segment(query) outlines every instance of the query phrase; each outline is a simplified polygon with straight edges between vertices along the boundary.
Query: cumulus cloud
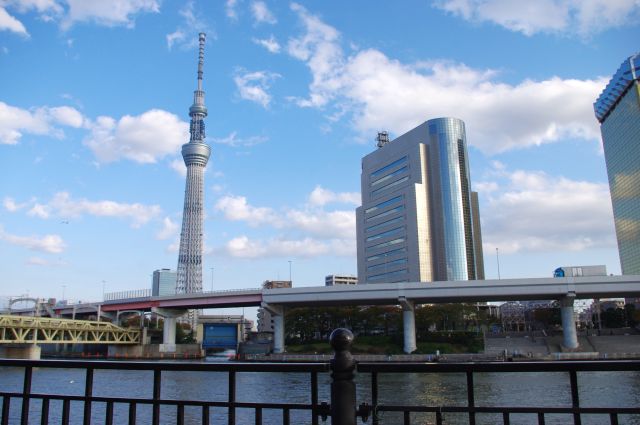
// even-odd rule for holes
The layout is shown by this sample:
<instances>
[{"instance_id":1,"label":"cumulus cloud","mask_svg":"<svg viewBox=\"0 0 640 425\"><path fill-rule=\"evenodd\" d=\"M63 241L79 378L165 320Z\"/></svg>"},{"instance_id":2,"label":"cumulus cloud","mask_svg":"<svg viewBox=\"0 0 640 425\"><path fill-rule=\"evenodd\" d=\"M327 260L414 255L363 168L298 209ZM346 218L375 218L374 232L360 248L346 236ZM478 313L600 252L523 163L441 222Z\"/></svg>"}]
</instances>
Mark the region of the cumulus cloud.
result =
<instances>
[{"instance_id":1,"label":"cumulus cloud","mask_svg":"<svg viewBox=\"0 0 640 425\"><path fill-rule=\"evenodd\" d=\"M237 20L238 16L236 8L237 6L238 0L226 0L225 5L225 13L228 18L232 20Z\"/></svg>"},{"instance_id":2,"label":"cumulus cloud","mask_svg":"<svg viewBox=\"0 0 640 425\"><path fill-rule=\"evenodd\" d=\"M531 2L515 2L507 0L439 0L434 2L434 6L440 9L466 20L476 22L492 22L509 30L522 33L528 36L541 32L578 34L582 36L587 36L613 27L617 27L632 22L640 16L640 3L636 0L539 0Z\"/></svg>"},{"instance_id":3,"label":"cumulus cloud","mask_svg":"<svg viewBox=\"0 0 640 425\"><path fill-rule=\"evenodd\" d=\"M327 189L323 188L319 185L314 188L314 189L309 196L309 204L316 206L323 206L327 204L336 202L352 204L353 205L360 205L361 201L361 197L359 193L355 192L349 192L337 193Z\"/></svg>"},{"instance_id":4,"label":"cumulus cloud","mask_svg":"<svg viewBox=\"0 0 640 425\"><path fill-rule=\"evenodd\" d=\"M173 221L168 217L165 217L162 221L162 226L161 230L156 233L156 238L160 240L165 240L175 236L179 229L179 225Z\"/></svg>"},{"instance_id":5,"label":"cumulus cloud","mask_svg":"<svg viewBox=\"0 0 640 425\"><path fill-rule=\"evenodd\" d=\"M496 172L497 181L475 185L482 202L480 215L482 219L482 230L485 250L491 251L498 247L504 253L529 252L581 251L596 247L613 247L616 243L608 184L572 180L559 176L552 176L540 171L536 172L519 170L513 171L504 169Z\"/></svg>"},{"instance_id":6,"label":"cumulus cloud","mask_svg":"<svg viewBox=\"0 0 640 425\"><path fill-rule=\"evenodd\" d=\"M246 197L240 196L224 196L216 202L214 209L223 213L226 219L233 221L244 221L251 226L256 226L264 224L269 224L273 226L280 227L282 224L281 220L272 208L264 207L254 207L248 204Z\"/></svg>"},{"instance_id":7,"label":"cumulus cloud","mask_svg":"<svg viewBox=\"0 0 640 425\"><path fill-rule=\"evenodd\" d=\"M281 49L281 47L273 35L272 35L267 39L259 39L253 38L252 41L256 44L260 45L266 49L271 53L279 53Z\"/></svg>"},{"instance_id":8,"label":"cumulus cloud","mask_svg":"<svg viewBox=\"0 0 640 425\"><path fill-rule=\"evenodd\" d=\"M27 264L32 266L55 267L62 267L67 265L67 263L63 261L59 260L54 260L46 259L39 257L31 257L27 260Z\"/></svg>"},{"instance_id":9,"label":"cumulus cloud","mask_svg":"<svg viewBox=\"0 0 640 425\"><path fill-rule=\"evenodd\" d=\"M277 20L273 14L269 9L264 1L252 1L251 8L252 14L256 23L260 23L273 24L277 23Z\"/></svg>"},{"instance_id":10,"label":"cumulus cloud","mask_svg":"<svg viewBox=\"0 0 640 425\"><path fill-rule=\"evenodd\" d=\"M381 126L397 134L401 134L429 118L441 116L454 116L464 120L469 130L468 143L488 153L493 153L552 142L569 136L592 140L600 139L597 123L593 116L592 104L607 82L606 78L580 80L555 77L540 81L528 80L515 84L500 83L497 71L471 68L463 64L439 60L406 64L397 61L374 49L358 51L346 58L339 44L339 33L295 3L292 7L297 13L305 29L304 34L289 41L288 53L307 64L313 77L307 99L293 98L297 105L305 107L326 107L329 101L339 114L349 114L355 128L361 136L374 134Z\"/></svg>"},{"instance_id":11,"label":"cumulus cloud","mask_svg":"<svg viewBox=\"0 0 640 425\"><path fill-rule=\"evenodd\" d=\"M63 240L59 235L52 234L43 236L20 236L7 233L0 225L0 239L12 245L23 247L33 251L40 251L50 253L55 253L55 254L63 252L66 247L66 245Z\"/></svg>"},{"instance_id":12,"label":"cumulus cloud","mask_svg":"<svg viewBox=\"0 0 640 425\"><path fill-rule=\"evenodd\" d=\"M91 22L108 27L121 26L133 28L135 24L135 16L141 13L160 13L160 3L156 0L115 0L107 2L100 0L66 0L68 7L67 13L63 18L61 22L61 28L67 29L77 22Z\"/></svg>"},{"instance_id":13,"label":"cumulus cloud","mask_svg":"<svg viewBox=\"0 0 640 425\"><path fill-rule=\"evenodd\" d=\"M3 207L9 212L16 212L23 208L27 205L26 203L20 204L16 203L16 202L13 198L9 197L5 197L3 200Z\"/></svg>"},{"instance_id":14,"label":"cumulus cloud","mask_svg":"<svg viewBox=\"0 0 640 425\"><path fill-rule=\"evenodd\" d=\"M186 165L182 159L175 159L170 162L169 167L175 171L181 176L186 177L187 171Z\"/></svg>"},{"instance_id":15,"label":"cumulus cloud","mask_svg":"<svg viewBox=\"0 0 640 425\"><path fill-rule=\"evenodd\" d=\"M0 7L0 31L8 31L16 33L20 35L28 37L29 35L24 25L16 18L8 13L4 7Z\"/></svg>"},{"instance_id":16,"label":"cumulus cloud","mask_svg":"<svg viewBox=\"0 0 640 425\"><path fill-rule=\"evenodd\" d=\"M177 152L188 136L189 125L177 116L164 110L153 109L136 116L126 115L118 120L107 116L100 116L90 126L91 134L83 141L93 152L100 162L109 162L126 159L141 163L153 163L165 156Z\"/></svg>"},{"instance_id":17,"label":"cumulus cloud","mask_svg":"<svg viewBox=\"0 0 640 425\"><path fill-rule=\"evenodd\" d=\"M298 257L316 257L325 255L352 256L356 253L355 245L351 246L347 243L341 240L323 241L307 238L300 240L282 239L252 240L245 236L239 236L228 241L224 247L224 253L233 257L244 258L262 258L285 257L295 256Z\"/></svg>"},{"instance_id":18,"label":"cumulus cloud","mask_svg":"<svg viewBox=\"0 0 640 425\"><path fill-rule=\"evenodd\" d=\"M75 109L67 106L55 107L44 106L30 109L29 110L9 105L0 101L0 144L17 144L24 134L49 135L58 138L64 138L64 132L59 126L78 128L85 125L85 120L81 113Z\"/></svg>"},{"instance_id":19,"label":"cumulus cloud","mask_svg":"<svg viewBox=\"0 0 640 425\"><path fill-rule=\"evenodd\" d=\"M234 77L234 81L238 90L239 96L243 99L252 101L259 104L264 108L268 108L271 101L271 96L268 92L272 82L281 76L279 74L265 71L248 72L242 69L238 69Z\"/></svg>"}]
</instances>

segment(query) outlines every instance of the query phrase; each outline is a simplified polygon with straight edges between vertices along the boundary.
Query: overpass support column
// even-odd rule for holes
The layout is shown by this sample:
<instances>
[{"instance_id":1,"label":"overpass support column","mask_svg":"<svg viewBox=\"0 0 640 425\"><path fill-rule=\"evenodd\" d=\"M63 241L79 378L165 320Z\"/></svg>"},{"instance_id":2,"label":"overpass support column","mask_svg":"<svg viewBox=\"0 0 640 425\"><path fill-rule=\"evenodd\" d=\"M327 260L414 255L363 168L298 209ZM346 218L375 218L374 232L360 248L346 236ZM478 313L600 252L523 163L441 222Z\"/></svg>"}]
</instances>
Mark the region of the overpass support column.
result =
<instances>
[{"instance_id":1,"label":"overpass support column","mask_svg":"<svg viewBox=\"0 0 640 425\"><path fill-rule=\"evenodd\" d=\"M569 349L573 349L578 348L578 343L576 326L574 316L574 305L575 293L569 293L560 299L561 309L561 319L563 331L563 346Z\"/></svg>"},{"instance_id":2,"label":"overpass support column","mask_svg":"<svg viewBox=\"0 0 640 425\"><path fill-rule=\"evenodd\" d=\"M157 308L153 307L152 311L160 316L164 317L163 334L163 343L160 351L169 352L175 352L176 338L176 332L177 318L186 314L188 310Z\"/></svg>"},{"instance_id":3,"label":"overpass support column","mask_svg":"<svg viewBox=\"0 0 640 425\"><path fill-rule=\"evenodd\" d=\"M284 318L284 306L271 305L263 302L261 307L270 313L272 320L273 318L274 334L274 353L278 354L285 352L284 336L285 331Z\"/></svg>"},{"instance_id":4,"label":"overpass support column","mask_svg":"<svg viewBox=\"0 0 640 425\"><path fill-rule=\"evenodd\" d=\"M415 307L414 302L406 299L406 297L400 297L398 301L402 308L403 312L403 325L404 345L403 349L405 353L409 354L417 350L416 340L415 317Z\"/></svg>"}]
</instances>

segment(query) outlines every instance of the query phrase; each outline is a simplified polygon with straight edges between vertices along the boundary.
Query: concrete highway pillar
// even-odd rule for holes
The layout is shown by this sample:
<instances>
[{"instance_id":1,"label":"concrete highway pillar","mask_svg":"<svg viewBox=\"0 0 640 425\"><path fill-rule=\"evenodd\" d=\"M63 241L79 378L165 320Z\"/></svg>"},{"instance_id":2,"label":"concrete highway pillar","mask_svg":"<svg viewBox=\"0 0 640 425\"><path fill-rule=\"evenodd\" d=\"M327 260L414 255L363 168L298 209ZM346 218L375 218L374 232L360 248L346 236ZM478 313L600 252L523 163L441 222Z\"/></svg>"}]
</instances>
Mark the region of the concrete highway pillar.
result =
<instances>
[{"instance_id":1,"label":"concrete highway pillar","mask_svg":"<svg viewBox=\"0 0 640 425\"><path fill-rule=\"evenodd\" d=\"M160 352L175 352L176 338L176 330L177 318L185 314L189 311L185 309L173 309L159 308L153 307L152 311L160 316L164 317L163 334L163 343Z\"/></svg>"},{"instance_id":2,"label":"concrete highway pillar","mask_svg":"<svg viewBox=\"0 0 640 425\"><path fill-rule=\"evenodd\" d=\"M570 293L560 299L561 309L561 319L563 331L563 346L569 349L574 349L578 348L577 331L574 316L574 311L573 304L574 306L575 293Z\"/></svg>"},{"instance_id":3,"label":"concrete highway pillar","mask_svg":"<svg viewBox=\"0 0 640 425\"><path fill-rule=\"evenodd\" d=\"M402 308L403 312L403 325L404 345L403 349L405 353L409 354L417 350L416 340L415 317L415 307L414 302L406 299L406 297L400 297L398 301Z\"/></svg>"},{"instance_id":4,"label":"concrete highway pillar","mask_svg":"<svg viewBox=\"0 0 640 425\"><path fill-rule=\"evenodd\" d=\"M261 306L264 309L269 312L273 321L274 333L274 345L273 352L277 354L285 352L284 333L285 335L284 312L284 307L280 306L272 305L263 302Z\"/></svg>"}]
</instances>

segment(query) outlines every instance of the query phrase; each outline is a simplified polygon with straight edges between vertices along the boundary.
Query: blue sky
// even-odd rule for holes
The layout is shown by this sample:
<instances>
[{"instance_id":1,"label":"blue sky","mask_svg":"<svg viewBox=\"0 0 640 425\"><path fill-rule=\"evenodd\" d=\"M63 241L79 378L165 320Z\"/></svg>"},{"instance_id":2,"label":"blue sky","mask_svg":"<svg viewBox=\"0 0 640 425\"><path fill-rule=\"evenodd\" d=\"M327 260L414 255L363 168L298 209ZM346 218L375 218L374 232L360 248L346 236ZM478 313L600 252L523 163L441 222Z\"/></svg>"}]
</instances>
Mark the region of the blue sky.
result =
<instances>
[{"instance_id":1,"label":"blue sky","mask_svg":"<svg viewBox=\"0 0 640 425\"><path fill-rule=\"evenodd\" d=\"M289 279L289 264L295 286L322 285L326 274L356 274L355 209L359 202L361 158L374 149L377 130L388 130L393 138L431 118L453 115L466 121L473 188L479 192L487 278L497 278L496 248L499 248L501 277L549 277L557 266L606 264L609 273L620 273L601 138L591 105L622 61L638 50L640 6L636 0L546 0L542 1L462 0L376 2L360 0L293 3L249 0L203 1L118 0L109 2L82 0L0 0L0 297L23 294L57 297L97 301L106 292L149 287L153 269L176 267L185 173L179 147L188 140L188 111L196 84L197 32L207 32L204 79L208 111L207 140L213 150L205 176L205 236L204 289L218 289L257 287L266 279Z\"/></svg>"}]
</instances>

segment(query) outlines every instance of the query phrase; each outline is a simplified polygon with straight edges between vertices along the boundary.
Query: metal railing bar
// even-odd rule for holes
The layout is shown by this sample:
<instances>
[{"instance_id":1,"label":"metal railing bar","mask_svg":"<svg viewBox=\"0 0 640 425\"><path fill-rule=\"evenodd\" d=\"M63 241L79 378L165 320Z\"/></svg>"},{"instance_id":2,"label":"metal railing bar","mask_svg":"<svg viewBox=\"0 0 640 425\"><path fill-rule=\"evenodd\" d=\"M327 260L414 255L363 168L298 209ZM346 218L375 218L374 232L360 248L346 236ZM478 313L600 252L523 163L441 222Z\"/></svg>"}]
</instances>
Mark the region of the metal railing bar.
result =
<instances>
[{"instance_id":1,"label":"metal railing bar","mask_svg":"<svg viewBox=\"0 0 640 425\"><path fill-rule=\"evenodd\" d=\"M290 425L290 410L288 409L284 409L283 412L283 425Z\"/></svg>"},{"instance_id":2,"label":"metal railing bar","mask_svg":"<svg viewBox=\"0 0 640 425\"><path fill-rule=\"evenodd\" d=\"M436 424L439 425L443 425L443 416L441 411L439 410L435 412L436 414Z\"/></svg>"},{"instance_id":3,"label":"metal railing bar","mask_svg":"<svg viewBox=\"0 0 640 425\"><path fill-rule=\"evenodd\" d=\"M86 371L85 378L85 387L84 398L85 396L84 404L83 421L83 425L90 425L91 421L92 400L91 400L93 392L93 381L94 373L93 369L89 367Z\"/></svg>"},{"instance_id":4,"label":"metal railing bar","mask_svg":"<svg viewBox=\"0 0 640 425\"><path fill-rule=\"evenodd\" d=\"M255 421L255 425L262 425L262 409L261 407L257 407L256 406L254 415Z\"/></svg>"},{"instance_id":5,"label":"metal railing bar","mask_svg":"<svg viewBox=\"0 0 640 425\"><path fill-rule=\"evenodd\" d=\"M404 411L403 414L404 425L410 425L410 412L408 411Z\"/></svg>"},{"instance_id":6,"label":"metal railing bar","mask_svg":"<svg viewBox=\"0 0 640 425\"><path fill-rule=\"evenodd\" d=\"M161 370L154 370L153 385L153 400L152 423L154 425L159 425L160 417L160 406L159 402L161 395Z\"/></svg>"},{"instance_id":7,"label":"metal railing bar","mask_svg":"<svg viewBox=\"0 0 640 425\"><path fill-rule=\"evenodd\" d=\"M371 371L371 390L373 411L372 420L373 425L379 425L379 419L377 414L378 398L378 373L375 371ZM360 370L359 365L358 366L358 370Z\"/></svg>"},{"instance_id":8,"label":"metal railing bar","mask_svg":"<svg viewBox=\"0 0 640 425\"><path fill-rule=\"evenodd\" d=\"M625 360L603 361L595 360L593 361L573 361L551 362L538 361L534 362L506 362L484 363L435 363L409 362L405 363L377 362L358 362L358 372L369 373L374 371L380 373L449 373L453 372L464 373L471 371L475 373L480 372L565 372L573 370L582 372L599 371L640 371L640 360Z\"/></svg>"},{"instance_id":9,"label":"metal railing bar","mask_svg":"<svg viewBox=\"0 0 640 425\"><path fill-rule=\"evenodd\" d=\"M617 414L613 413L610 413L610 424L613 425L618 425L618 418Z\"/></svg>"},{"instance_id":10,"label":"metal railing bar","mask_svg":"<svg viewBox=\"0 0 640 425\"><path fill-rule=\"evenodd\" d=\"M10 406L10 396L4 395L3 398L2 409L2 413L1 424L4 425L8 425Z\"/></svg>"},{"instance_id":11,"label":"metal railing bar","mask_svg":"<svg viewBox=\"0 0 640 425\"><path fill-rule=\"evenodd\" d=\"M229 371L228 378L228 425L235 425L235 412L236 390L236 371Z\"/></svg>"},{"instance_id":12,"label":"metal railing bar","mask_svg":"<svg viewBox=\"0 0 640 425\"><path fill-rule=\"evenodd\" d=\"M545 425L545 419L544 412L538 412L538 425Z\"/></svg>"},{"instance_id":13,"label":"metal railing bar","mask_svg":"<svg viewBox=\"0 0 640 425\"><path fill-rule=\"evenodd\" d=\"M176 419L177 421L177 425L184 425L184 404L178 404L177 409L177 415Z\"/></svg>"},{"instance_id":14,"label":"metal railing bar","mask_svg":"<svg viewBox=\"0 0 640 425\"><path fill-rule=\"evenodd\" d=\"M70 399L63 399L62 412L62 425L67 425L69 424L70 414Z\"/></svg>"},{"instance_id":15,"label":"metal railing bar","mask_svg":"<svg viewBox=\"0 0 640 425\"><path fill-rule=\"evenodd\" d=\"M113 401L107 401L105 415L105 425L112 425L113 423L114 403Z\"/></svg>"},{"instance_id":16,"label":"metal railing bar","mask_svg":"<svg viewBox=\"0 0 640 425\"><path fill-rule=\"evenodd\" d=\"M136 413L137 403L133 402L129 402L128 419L128 424L131 425L135 425L136 423Z\"/></svg>"},{"instance_id":17,"label":"metal railing bar","mask_svg":"<svg viewBox=\"0 0 640 425\"><path fill-rule=\"evenodd\" d=\"M209 425L210 421L210 410L209 406L202 406L202 425Z\"/></svg>"},{"instance_id":18,"label":"metal railing bar","mask_svg":"<svg viewBox=\"0 0 640 425\"><path fill-rule=\"evenodd\" d=\"M318 425L318 416L317 412L318 402L318 379L317 372L311 372L310 380L311 390L311 403L313 407L312 414L312 425Z\"/></svg>"},{"instance_id":19,"label":"metal railing bar","mask_svg":"<svg viewBox=\"0 0 640 425\"><path fill-rule=\"evenodd\" d=\"M49 406L50 402L49 399L43 399L42 401L41 414L41 422L40 420L41 425L47 425L49 422Z\"/></svg>"},{"instance_id":20,"label":"metal railing bar","mask_svg":"<svg viewBox=\"0 0 640 425\"><path fill-rule=\"evenodd\" d=\"M575 369L569 371L571 391L572 405L574 409L574 425L581 425L581 419L579 411L579 397L578 390L577 373Z\"/></svg>"},{"instance_id":21,"label":"metal railing bar","mask_svg":"<svg viewBox=\"0 0 640 425\"><path fill-rule=\"evenodd\" d=\"M503 412L503 425L510 425L510 417L509 412Z\"/></svg>"},{"instance_id":22,"label":"metal railing bar","mask_svg":"<svg viewBox=\"0 0 640 425\"><path fill-rule=\"evenodd\" d=\"M21 425L28 425L29 410L30 400L29 395L31 391L32 376L33 370L32 366L27 366L24 371L23 390L22 404L21 413Z\"/></svg>"},{"instance_id":23,"label":"metal railing bar","mask_svg":"<svg viewBox=\"0 0 640 425\"><path fill-rule=\"evenodd\" d=\"M467 371L466 374L467 398L467 404L469 408L469 425L475 425L475 411L473 410L475 406L474 391L473 371Z\"/></svg>"}]
</instances>

